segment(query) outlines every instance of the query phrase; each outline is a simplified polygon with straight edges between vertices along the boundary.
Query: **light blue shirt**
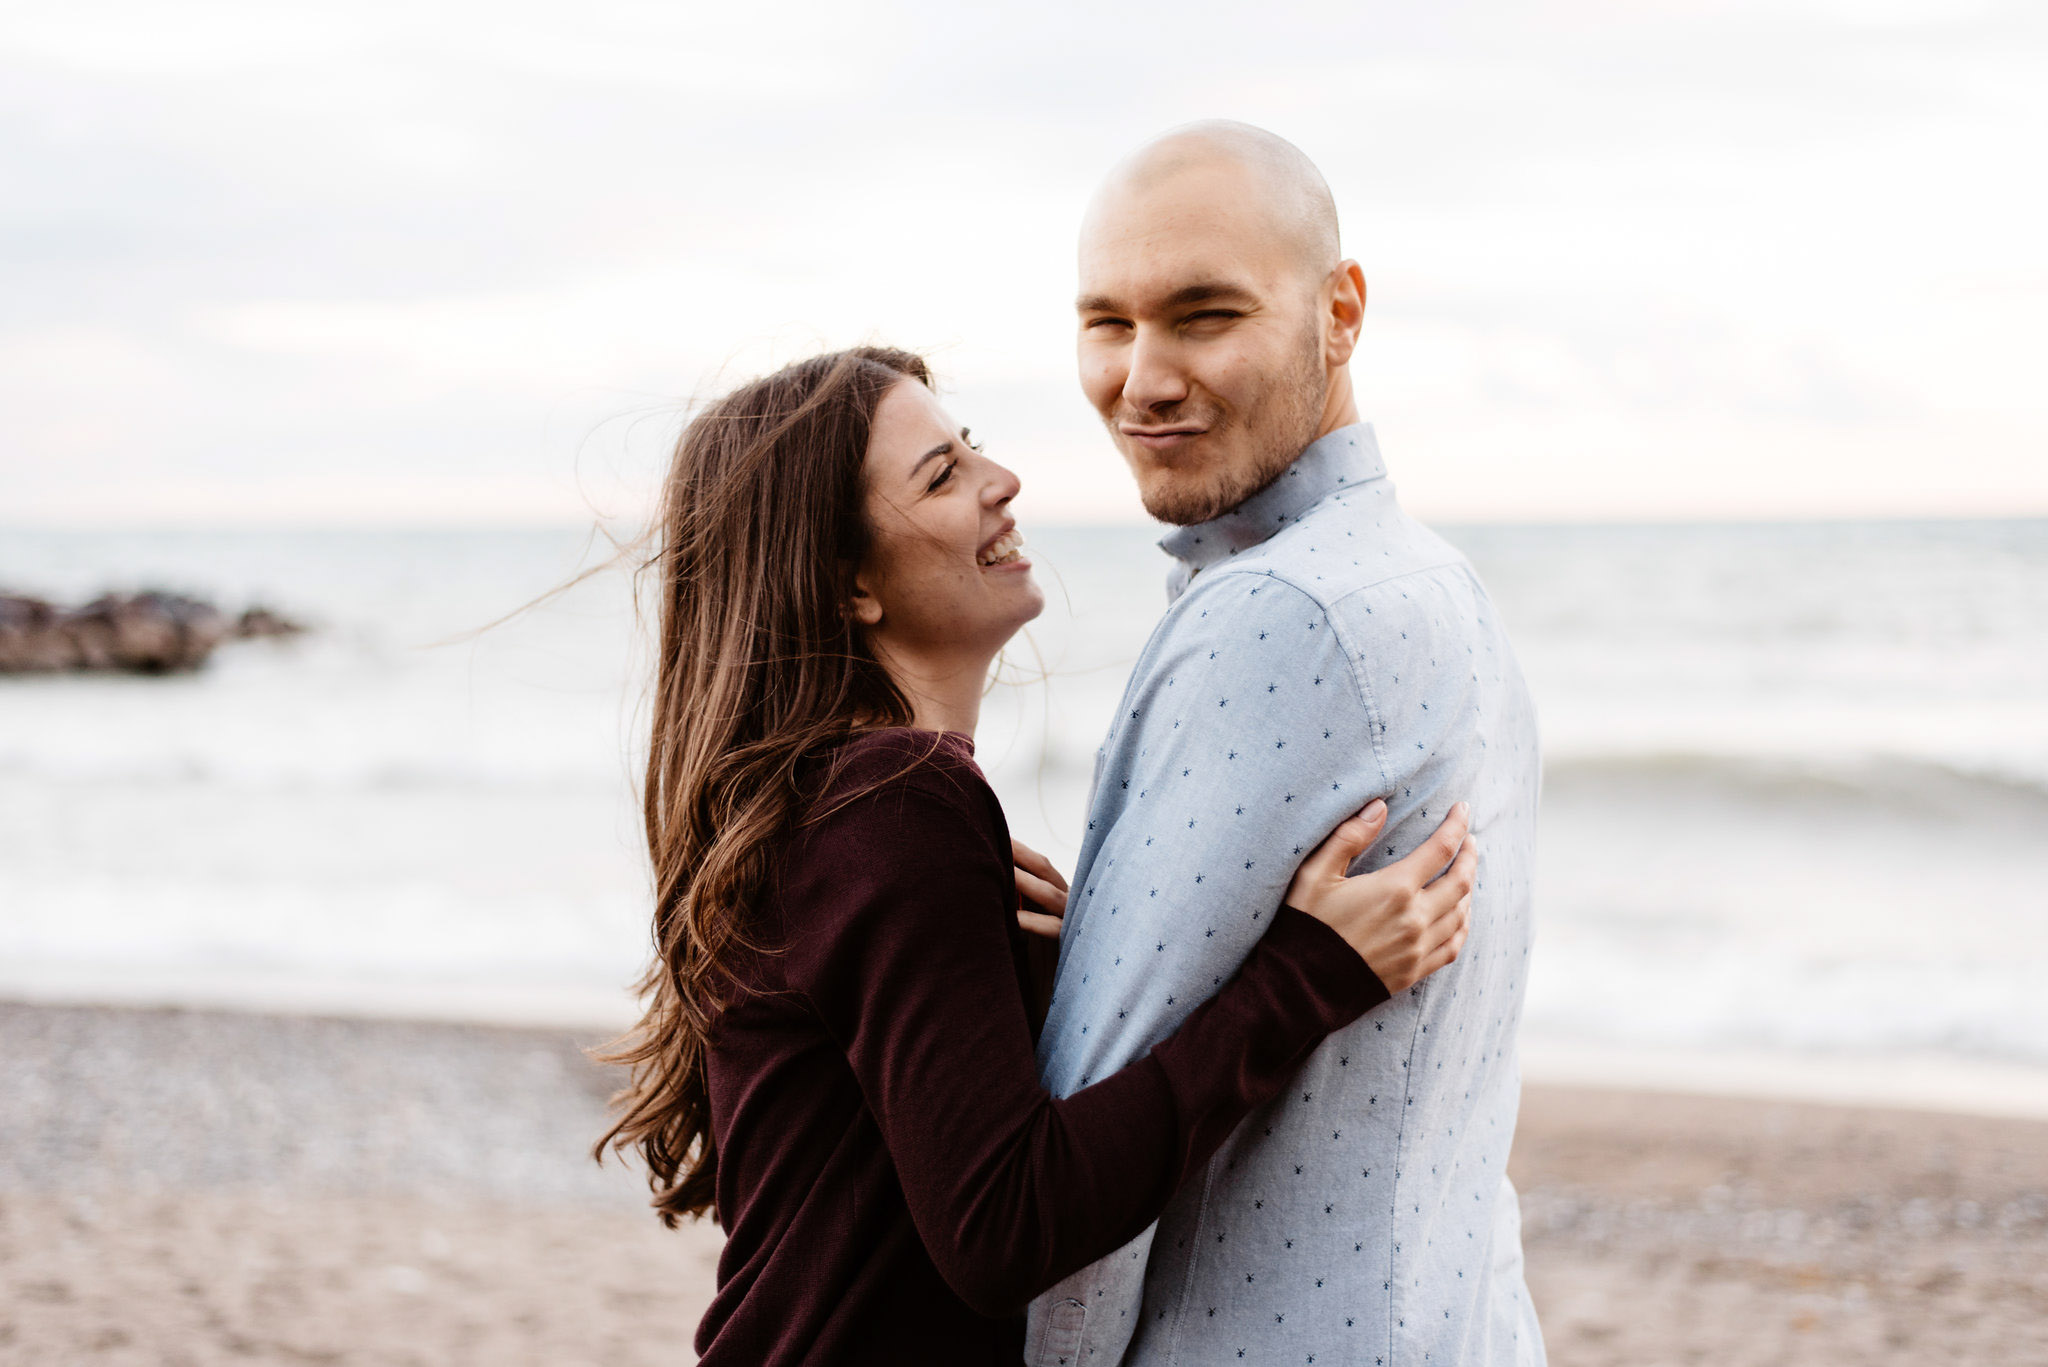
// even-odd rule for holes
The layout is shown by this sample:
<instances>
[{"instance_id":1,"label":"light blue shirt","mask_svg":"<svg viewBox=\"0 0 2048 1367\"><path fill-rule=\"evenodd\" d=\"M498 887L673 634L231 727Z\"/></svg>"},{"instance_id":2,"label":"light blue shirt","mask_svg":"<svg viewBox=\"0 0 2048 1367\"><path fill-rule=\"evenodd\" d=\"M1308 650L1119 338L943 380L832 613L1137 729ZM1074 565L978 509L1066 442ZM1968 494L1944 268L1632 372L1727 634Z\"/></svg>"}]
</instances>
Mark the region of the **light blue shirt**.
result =
<instances>
[{"instance_id":1,"label":"light blue shirt","mask_svg":"<svg viewBox=\"0 0 2048 1367\"><path fill-rule=\"evenodd\" d=\"M1433 831L1455 800L1468 799L1483 848L1470 937L1459 961L1324 1041L1287 1092L1245 1121L1143 1236L1043 1296L1033 1305L1026 1357L1033 1367L1244 1363L1379 1367L1542 1364L1544 1350L1523 1279L1517 1199L1504 1174L1520 1096L1516 1042L1532 939L1531 876L1540 767L1532 702L1487 594L1462 554L1400 511L1368 425L1320 438L1272 485L1212 522L1174 531L1161 544L1176 560L1167 612L1146 644L1101 751L1039 1060L1048 1086L1064 1096L1140 1057L1233 973L1267 926L1302 855L1376 795L1389 801L1389 826L1361 868L1398 859Z\"/></svg>"}]
</instances>

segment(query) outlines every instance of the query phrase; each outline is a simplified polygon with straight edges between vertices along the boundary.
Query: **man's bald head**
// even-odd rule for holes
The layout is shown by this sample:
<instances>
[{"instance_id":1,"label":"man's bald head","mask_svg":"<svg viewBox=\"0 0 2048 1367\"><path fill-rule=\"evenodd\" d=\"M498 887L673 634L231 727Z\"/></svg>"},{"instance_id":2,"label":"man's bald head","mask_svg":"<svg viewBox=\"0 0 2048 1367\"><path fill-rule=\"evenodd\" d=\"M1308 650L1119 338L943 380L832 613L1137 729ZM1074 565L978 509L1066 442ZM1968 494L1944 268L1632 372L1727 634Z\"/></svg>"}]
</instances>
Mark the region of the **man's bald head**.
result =
<instances>
[{"instance_id":1,"label":"man's bald head","mask_svg":"<svg viewBox=\"0 0 2048 1367\"><path fill-rule=\"evenodd\" d=\"M1366 284L1356 263L1340 259L1335 205L1322 175L1301 151L1277 135L1247 125L1217 121L1179 127L1150 142L1114 168L1090 205L1078 245L1081 384L1137 478L1146 507L1163 520L1188 525L1217 516L1276 479L1315 437L1357 419L1347 368L1362 325Z\"/></svg>"},{"instance_id":2,"label":"man's bald head","mask_svg":"<svg viewBox=\"0 0 2048 1367\"><path fill-rule=\"evenodd\" d=\"M1135 151L1108 174L1089 209L1087 225L1121 210L1127 210L1187 182L1205 183L1213 190L1240 190L1261 213L1275 239L1288 244L1302 272L1318 282L1337 266L1341 254L1336 206L1325 179L1312 161L1293 143L1257 126L1226 120L1206 120L1173 128Z\"/></svg>"}]
</instances>

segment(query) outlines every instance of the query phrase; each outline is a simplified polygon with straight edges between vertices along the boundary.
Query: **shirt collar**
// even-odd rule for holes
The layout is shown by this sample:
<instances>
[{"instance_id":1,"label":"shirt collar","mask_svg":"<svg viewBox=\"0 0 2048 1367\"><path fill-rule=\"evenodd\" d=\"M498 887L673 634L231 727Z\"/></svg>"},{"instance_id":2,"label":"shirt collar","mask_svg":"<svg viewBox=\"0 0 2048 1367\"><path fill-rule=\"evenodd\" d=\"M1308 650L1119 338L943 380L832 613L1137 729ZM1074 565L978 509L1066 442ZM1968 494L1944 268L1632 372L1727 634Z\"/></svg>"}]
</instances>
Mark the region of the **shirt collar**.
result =
<instances>
[{"instance_id":1,"label":"shirt collar","mask_svg":"<svg viewBox=\"0 0 2048 1367\"><path fill-rule=\"evenodd\" d=\"M1299 519L1326 496L1339 489L1385 477L1386 473L1370 423L1358 423L1338 429L1314 441L1274 482L1235 507L1208 522L1177 528L1157 543L1184 567L1173 576L1178 582L1230 556L1260 544L1282 528Z\"/></svg>"}]
</instances>

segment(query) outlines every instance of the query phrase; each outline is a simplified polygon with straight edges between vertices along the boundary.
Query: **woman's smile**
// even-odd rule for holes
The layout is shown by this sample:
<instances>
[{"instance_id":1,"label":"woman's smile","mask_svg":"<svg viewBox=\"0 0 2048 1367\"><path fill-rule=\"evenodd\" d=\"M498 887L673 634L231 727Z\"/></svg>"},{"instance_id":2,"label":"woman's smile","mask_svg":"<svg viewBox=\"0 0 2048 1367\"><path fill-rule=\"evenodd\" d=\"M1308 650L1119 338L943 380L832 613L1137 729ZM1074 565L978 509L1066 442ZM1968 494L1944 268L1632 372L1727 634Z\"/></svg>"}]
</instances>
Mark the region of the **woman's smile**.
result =
<instances>
[{"instance_id":1,"label":"woman's smile","mask_svg":"<svg viewBox=\"0 0 2048 1367\"><path fill-rule=\"evenodd\" d=\"M1031 562L1022 555L1026 540L1012 522L979 552L977 559L983 569L1006 569L1029 568Z\"/></svg>"}]
</instances>

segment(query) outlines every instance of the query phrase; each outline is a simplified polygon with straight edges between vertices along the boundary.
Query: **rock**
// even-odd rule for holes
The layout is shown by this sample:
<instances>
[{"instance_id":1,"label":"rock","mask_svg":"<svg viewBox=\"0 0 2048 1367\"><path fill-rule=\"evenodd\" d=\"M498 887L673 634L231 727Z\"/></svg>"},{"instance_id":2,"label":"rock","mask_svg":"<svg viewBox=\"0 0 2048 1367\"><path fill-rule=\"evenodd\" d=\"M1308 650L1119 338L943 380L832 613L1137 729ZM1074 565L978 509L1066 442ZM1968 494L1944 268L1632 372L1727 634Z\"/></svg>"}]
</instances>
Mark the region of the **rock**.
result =
<instances>
[{"instance_id":1,"label":"rock","mask_svg":"<svg viewBox=\"0 0 2048 1367\"><path fill-rule=\"evenodd\" d=\"M175 594L148 591L130 596L107 594L69 616L68 622L86 657L86 666L147 672L168 672L197 668L228 633L229 625L225 616L209 603Z\"/></svg>"},{"instance_id":2,"label":"rock","mask_svg":"<svg viewBox=\"0 0 2048 1367\"><path fill-rule=\"evenodd\" d=\"M233 634L239 638L282 637L303 634L309 627L259 604L246 609L236 621Z\"/></svg>"},{"instance_id":3,"label":"rock","mask_svg":"<svg viewBox=\"0 0 2048 1367\"><path fill-rule=\"evenodd\" d=\"M58 626L62 611L44 600L22 595L0 594L0 672L35 672L69 668L75 663L78 653Z\"/></svg>"},{"instance_id":4,"label":"rock","mask_svg":"<svg viewBox=\"0 0 2048 1367\"><path fill-rule=\"evenodd\" d=\"M220 610L204 600L157 590L132 594L107 593L78 609L66 610L41 599L24 595L0 594L0 673L90 670L165 673L196 669L228 636L293 635L305 628L267 609L253 607L232 623Z\"/></svg>"}]
</instances>

